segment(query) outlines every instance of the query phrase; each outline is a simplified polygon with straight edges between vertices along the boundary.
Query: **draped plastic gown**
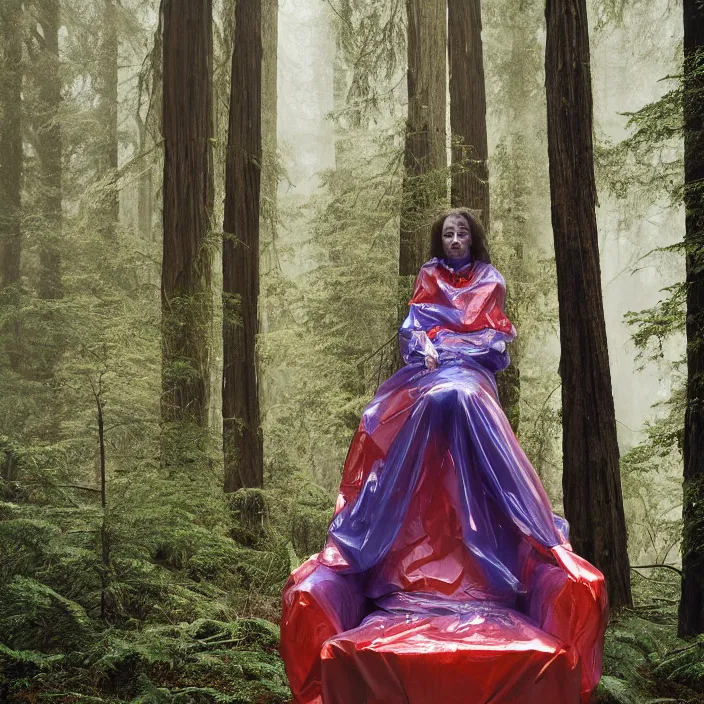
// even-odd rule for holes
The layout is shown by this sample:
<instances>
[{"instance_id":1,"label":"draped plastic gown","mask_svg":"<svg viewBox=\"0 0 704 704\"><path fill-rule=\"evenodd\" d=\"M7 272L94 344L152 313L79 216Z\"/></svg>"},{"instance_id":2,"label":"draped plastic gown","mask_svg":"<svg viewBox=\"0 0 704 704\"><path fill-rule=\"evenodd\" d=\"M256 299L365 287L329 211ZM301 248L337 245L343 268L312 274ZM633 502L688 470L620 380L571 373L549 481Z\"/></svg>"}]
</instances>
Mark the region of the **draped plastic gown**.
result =
<instances>
[{"instance_id":1,"label":"draped plastic gown","mask_svg":"<svg viewBox=\"0 0 704 704\"><path fill-rule=\"evenodd\" d=\"M455 270L441 259L432 259L419 270L408 315L398 334L405 366L384 382L364 411L346 459L339 494L326 545L291 574L283 593L281 652L296 703L305 704L569 704L586 703L599 680L608 606L602 573L570 550L567 521L553 513L542 483L518 443L498 400L495 373L509 365L507 345L517 334L504 312L505 282L493 265L474 261ZM439 361L436 370L425 367L427 355Z\"/></svg>"}]
</instances>

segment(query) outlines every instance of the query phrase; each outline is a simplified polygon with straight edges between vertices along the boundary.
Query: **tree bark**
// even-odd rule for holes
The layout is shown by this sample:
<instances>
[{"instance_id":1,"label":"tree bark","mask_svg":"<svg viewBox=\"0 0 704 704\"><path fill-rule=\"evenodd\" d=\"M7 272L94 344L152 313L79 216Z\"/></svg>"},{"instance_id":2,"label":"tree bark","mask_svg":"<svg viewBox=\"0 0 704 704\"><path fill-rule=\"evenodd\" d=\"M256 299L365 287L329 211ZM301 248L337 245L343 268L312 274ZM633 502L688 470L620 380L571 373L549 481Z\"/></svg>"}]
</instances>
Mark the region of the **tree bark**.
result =
<instances>
[{"instance_id":1,"label":"tree bark","mask_svg":"<svg viewBox=\"0 0 704 704\"><path fill-rule=\"evenodd\" d=\"M447 79L447 0L406 0L408 37L407 42L407 62L408 113L406 127L400 229L398 309L397 316L399 324L405 317L415 278L421 266L428 259L430 246L429 229L436 210L447 201L446 106ZM404 364L397 349L393 367L399 368Z\"/></svg>"},{"instance_id":2,"label":"tree bark","mask_svg":"<svg viewBox=\"0 0 704 704\"><path fill-rule=\"evenodd\" d=\"M619 457L602 298L597 226L595 213L596 191L593 162L591 75L586 0L547 0L546 82L552 216L558 284L561 352L563 440L563 485L565 513L571 527L571 541L575 551L594 563L605 574L611 607L617 607L632 604L626 531L619 468Z\"/></svg>"},{"instance_id":3,"label":"tree bark","mask_svg":"<svg viewBox=\"0 0 704 704\"><path fill-rule=\"evenodd\" d=\"M22 0L6 0L0 7L0 289L5 289L5 303L15 309L19 304L19 292L17 288L20 278L21 240L21 188L23 165L22 140L22 72L22 51L21 30ZM20 329L16 319L5 327L7 355L11 368L17 372L21 364L22 352L19 342Z\"/></svg>"},{"instance_id":4,"label":"tree bark","mask_svg":"<svg viewBox=\"0 0 704 704\"><path fill-rule=\"evenodd\" d=\"M232 68L229 127L226 167L223 258L223 419L223 443L225 466L225 492L233 492L242 487L261 487L263 483L263 462L255 347L258 324L260 210L262 143L262 51L261 0L238 0Z\"/></svg>"},{"instance_id":5,"label":"tree bark","mask_svg":"<svg viewBox=\"0 0 704 704\"><path fill-rule=\"evenodd\" d=\"M450 72L450 103L452 143L452 177L451 200L453 207L470 207L480 212L480 216L488 232L490 227L488 167L488 145L486 115L486 101L482 37L481 0L448 0L448 41Z\"/></svg>"},{"instance_id":6,"label":"tree bark","mask_svg":"<svg viewBox=\"0 0 704 704\"><path fill-rule=\"evenodd\" d=\"M426 261L429 253L429 226L435 210L447 198L446 111L447 32L446 27L446 0L407 0L408 43L407 47L408 59L407 81L408 87L408 112L404 158L404 174L399 265L399 274L403 277L415 278L421 265Z\"/></svg>"},{"instance_id":7,"label":"tree bark","mask_svg":"<svg viewBox=\"0 0 704 704\"><path fill-rule=\"evenodd\" d=\"M684 156L686 220L685 231L687 296L686 305L687 368L688 372L683 451L684 465L683 500L682 586L677 631L682 638L704 633L704 195L701 190L701 184L704 179L704 116L702 108L704 58L696 53L704 51L704 8L698 0L683 0L684 29Z\"/></svg>"},{"instance_id":8,"label":"tree bark","mask_svg":"<svg viewBox=\"0 0 704 704\"><path fill-rule=\"evenodd\" d=\"M451 202L453 207L469 207L478 211L488 234L490 230L490 198L488 164L488 144L486 114L486 95L483 56L481 0L448 0L448 43L449 65L450 117L452 140L452 171ZM514 358L512 345L512 364L496 377L500 402L514 431L518 431L520 412L520 373ZM509 294L507 314L511 313L511 298Z\"/></svg>"},{"instance_id":9,"label":"tree bark","mask_svg":"<svg viewBox=\"0 0 704 704\"><path fill-rule=\"evenodd\" d=\"M209 340L212 317L211 288L211 256L207 244L213 200L213 188L210 140L212 136L212 0L165 0L163 6L163 75L162 130L164 143L163 216L163 248L161 294L162 306L162 389L161 412L163 421L186 422L206 427L208 418L209 374Z\"/></svg>"}]
</instances>

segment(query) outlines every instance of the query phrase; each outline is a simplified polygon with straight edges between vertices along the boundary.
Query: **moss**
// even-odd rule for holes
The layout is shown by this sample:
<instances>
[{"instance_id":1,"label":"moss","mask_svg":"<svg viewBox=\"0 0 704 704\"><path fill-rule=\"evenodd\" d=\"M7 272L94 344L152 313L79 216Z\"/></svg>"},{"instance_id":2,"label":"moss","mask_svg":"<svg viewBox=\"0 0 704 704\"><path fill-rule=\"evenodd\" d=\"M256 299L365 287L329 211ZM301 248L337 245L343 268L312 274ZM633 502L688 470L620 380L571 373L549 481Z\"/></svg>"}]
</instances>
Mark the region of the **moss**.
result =
<instances>
[{"instance_id":1,"label":"moss","mask_svg":"<svg viewBox=\"0 0 704 704\"><path fill-rule=\"evenodd\" d=\"M663 677L669 682L687 687L700 694L704 694L704 637L692 643L681 647L666 656L654 670L653 675L659 678Z\"/></svg>"},{"instance_id":2,"label":"moss","mask_svg":"<svg viewBox=\"0 0 704 704\"><path fill-rule=\"evenodd\" d=\"M266 542L270 524L269 506L266 492L260 489L250 488L240 490L228 496L228 505L233 519L233 525L231 535L234 540L243 546L252 547L259 546L262 542Z\"/></svg>"},{"instance_id":3,"label":"moss","mask_svg":"<svg viewBox=\"0 0 704 704\"><path fill-rule=\"evenodd\" d=\"M297 506L291 517L290 532L292 544L297 555L308 556L321 550L325 543L328 526L331 520L332 512L329 507L323 509L307 506Z\"/></svg>"}]
</instances>

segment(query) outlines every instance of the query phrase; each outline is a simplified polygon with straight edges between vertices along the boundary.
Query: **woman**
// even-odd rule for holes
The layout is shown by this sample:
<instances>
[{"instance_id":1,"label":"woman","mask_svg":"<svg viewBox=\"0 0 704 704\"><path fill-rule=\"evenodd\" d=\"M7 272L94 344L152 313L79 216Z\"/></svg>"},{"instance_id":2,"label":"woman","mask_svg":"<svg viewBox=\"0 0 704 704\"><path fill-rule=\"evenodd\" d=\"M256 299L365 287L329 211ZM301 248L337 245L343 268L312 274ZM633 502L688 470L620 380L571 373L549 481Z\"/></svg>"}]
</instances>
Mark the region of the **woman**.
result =
<instances>
[{"instance_id":1,"label":"woman","mask_svg":"<svg viewBox=\"0 0 704 704\"><path fill-rule=\"evenodd\" d=\"M282 653L297 702L444 702L459 690L462 702L504 704L521 699L521 704L587 700L600 677L601 653L607 608L602 573L571 552L566 521L553 513L539 478L521 449L499 404L494 374L509 365L507 345L517 334L504 312L505 282L490 262L483 226L471 210L453 209L438 219L431 229L431 259L419 270L408 315L398 334L405 365L381 386L364 412L345 463L340 491L326 546L291 575L283 594ZM466 699L466 687L472 684L473 698Z\"/></svg>"}]
</instances>

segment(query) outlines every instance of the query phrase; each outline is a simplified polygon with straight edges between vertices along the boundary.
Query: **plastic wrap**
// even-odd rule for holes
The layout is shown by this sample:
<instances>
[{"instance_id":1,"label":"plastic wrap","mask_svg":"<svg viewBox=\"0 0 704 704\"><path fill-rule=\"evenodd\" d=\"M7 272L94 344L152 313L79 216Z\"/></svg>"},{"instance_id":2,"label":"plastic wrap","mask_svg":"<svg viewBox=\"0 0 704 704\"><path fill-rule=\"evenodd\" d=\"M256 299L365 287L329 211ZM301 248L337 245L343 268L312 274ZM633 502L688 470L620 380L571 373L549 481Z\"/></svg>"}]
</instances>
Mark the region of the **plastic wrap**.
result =
<instances>
[{"instance_id":1,"label":"plastic wrap","mask_svg":"<svg viewBox=\"0 0 704 704\"><path fill-rule=\"evenodd\" d=\"M567 521L553 513L539 478L519 445L498 402L494 373L509 365L507 345L516 333L503 311L505 288L501 275L489 264L477 262L455 271L436 258L422 267L398 341L407 364L382 385L364 411L346 459L338 500L324 549L293 572L284 590L281 651L297 703L464 703L468 704L553 703L586 702L599 680L607 606L603 575L570 550ZM425 368L426 355L439 360L437 369Z\"/></svg>"}]
</instances>

